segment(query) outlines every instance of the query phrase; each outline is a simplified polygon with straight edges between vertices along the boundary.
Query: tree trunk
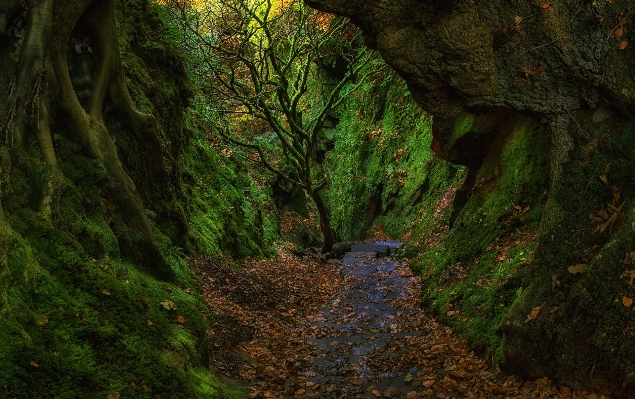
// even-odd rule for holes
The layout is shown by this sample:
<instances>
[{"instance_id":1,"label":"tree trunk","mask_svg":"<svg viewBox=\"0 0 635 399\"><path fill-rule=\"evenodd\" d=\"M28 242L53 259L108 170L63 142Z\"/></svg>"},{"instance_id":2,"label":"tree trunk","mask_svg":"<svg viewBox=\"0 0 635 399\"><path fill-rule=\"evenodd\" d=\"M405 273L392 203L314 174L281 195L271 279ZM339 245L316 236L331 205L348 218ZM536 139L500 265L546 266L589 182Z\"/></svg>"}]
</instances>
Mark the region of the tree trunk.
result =
<instances>
[{"instance_id":1,"label":"tree trunk","mask_svg":"<svg viewBox=\"0 0 635 399\"><path fill-rule=\"evenodd\" d=\"M323 254L331 251L332 247L336 241L336 234L333 228L332 228L329 210L324 202L320 192L310 192L309 194L313 200L315 204L319 214L320 218L320 226L323 236L324 240L322 248L322 252Z\"/></svg>"}]
</instances>

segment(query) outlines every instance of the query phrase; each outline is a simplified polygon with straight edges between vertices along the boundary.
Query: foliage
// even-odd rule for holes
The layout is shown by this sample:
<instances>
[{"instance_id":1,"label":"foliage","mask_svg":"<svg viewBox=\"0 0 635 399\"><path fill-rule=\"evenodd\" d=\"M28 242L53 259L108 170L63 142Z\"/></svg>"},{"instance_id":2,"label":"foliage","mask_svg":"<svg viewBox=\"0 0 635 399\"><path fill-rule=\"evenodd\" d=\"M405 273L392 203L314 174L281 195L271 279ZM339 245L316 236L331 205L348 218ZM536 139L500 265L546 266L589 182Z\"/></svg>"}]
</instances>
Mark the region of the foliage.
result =
<instances>
[{"instance_id":1,"label":"foliage","mask_svg":"<svg viewBox=\"0 0 635 399\"><path fill-rule=\"evenodd\" d=\"M203 88L209 96L217 96L219 111L227 116L218 127L221 134L231 142L256 152L266 169L293 185L304 190L313 201L320 215L325 251L334 243L335 236L330 224L330 214L320 194L329 183L321 166L320 134L333 110L343 102L349 83L354 82L359 85L365 77L359 74L370 57L369 50L352 47L358 43L355 37L335 43L348 22L341 18L331 18L310 10L300 1L293 1L277 8L270 0L252 2L245 0L226 0L206 5L195 5L177 1L166 2L178 15L185 33L184 46L194 47L203 76L200 81L210 83ZM350 66L333 86L322 86L321 96L309 91L309 80L316 80L318 60L333 56L341 58ZM249 123L249 118L264 121L266 125ZM267 132L267 127L274 132Z\"/></svg>"}]
</instances>

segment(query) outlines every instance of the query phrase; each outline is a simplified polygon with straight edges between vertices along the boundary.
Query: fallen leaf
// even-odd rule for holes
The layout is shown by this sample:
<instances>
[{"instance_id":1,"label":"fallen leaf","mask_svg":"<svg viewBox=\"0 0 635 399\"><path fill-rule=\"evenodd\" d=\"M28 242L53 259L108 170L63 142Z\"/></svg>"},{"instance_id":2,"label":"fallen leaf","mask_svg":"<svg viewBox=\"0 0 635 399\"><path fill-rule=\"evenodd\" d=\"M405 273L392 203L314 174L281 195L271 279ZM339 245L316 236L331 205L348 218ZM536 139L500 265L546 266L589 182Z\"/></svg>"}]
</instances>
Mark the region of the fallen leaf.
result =
<instances>
[{"instance_id":1,"label":"fallen leaf","mask_svg":"<svg viewBox=\"0 0 635 399\"><path fill-rule=\"evenodd\" d=\"M102 289L101 292L104 295L110 296L111 294L108 290L104 289Z\"/></svg>"},{"instance_id":2,"label":"fallen leaf","mask_svg":"<svg viewBox=\"0 0 635 399\"><path fill-rule=\"evenodd\" d=\"M600 175L599 177L601 181L605 182L603 183L608 183L608 180L606 176L604 175Z\"/></svg>"},{"instance_id":3,"label":"fallen leaf","mask_svg":"<svg viewBox=\"0 0 635 399\"><path fill-rule=\"evenodd\" d=\"M186 318L180 315L177 315L176 318L176 322L180 324L185 324L186 322Z\"/></svg>"},{"instance_id":4,"label":"fallen leaf","mask_svg":"<svg viewBox=\"0 0 635 399\"><path fill-rule=\"evenodd\" d=\"M114 393L109 395L108 394L108 399L120 399L120 394L117 392Z\"/></svg>"},{"instance_id":5,"label":"fallen leaf","mask_svg":"<svg viewBox=\"0 0 635 399\"><path fill-rule=\"evenodd\" d=\"M361 379L357 378L353 378L349 380L349 382L350 384L356 386L361 386L363 383Z\"/></svg>"},{"instance_id":6,"label":"fallen leaf","mask_svg":"<svg viewBox=\"0 0 635 399\"><path fill-rule=\"evenodd\" d=\"M540 66L532 68L528 67L524 69L524 72L527 77L537 75L537 74L545 71L547 69L543 66Z\"/></svg>"},{"instance_id":7,"label":"fallen leaf","mask_svg":"<svg viewBox=\"0 0 635 399\"><path fill-rule=\"evenodd\" d=\"M407 382L411 382L413 379L412 375L408 373L404 378L404 381Z\"/></svg>"},{"instance_id":8,"label":"fallen leaf","mask_svg":"<svg viewBox=\"0 0 635 399\"><path fill-rule=\"evenodd\" d=\"M387 398L391 398L393 394L393 391L388 389L383 391L383 396Z\"/></svg>"},{"instance_id":9,"label":"fallen leaf","mask_svg":"<svg viewBox=\"0 0 635 399\"><path fill-rule=\"evenodd\" d=\"M542 306L538 307L536 307L532 309L525 322L528 322L537 318L538 315Z\"/></svg>"},{"instance_id":10,"label":"fallen leaf","mask_svg":"<svg viewBox=\"0 0 635 399\"><path fill-rule=\"evenodd\" d=\"M433 386L435 384L436 380L432 379L431 380L427 380L422 383L422 384L424 387L429 388Z\"/></svg>"},{"instance_id":11,"label":"fallen leaf","mask_svg":"<svg viewBox=\"0 0 635 399\"><path fill-rule=\"evenodd\" d=\"M418 395L416 391L412 391L408 393L407 392L406 398L409 399L413 399L417 398Z\"/></svg>"},{"instance_id":12,"label":"fallen leaf","mask_svg":"<svg viewBox=\"0 0 635 399\"><path fill-rule=\"evenodd\" d=\"M623 305L629 308L631 307L633 303L633 299L629 297L625 296L624 296L622 300Z\"/></svg>"},{"instance_id":13,"label":"fallen leaf","mask_svg":"<svg viewBox=\"0 0 635 399\"><path fill-rule=\"evenodd\" d=\"M42 316L42 317L38 322L37 324L41 326L48 324L49 320L48 320L47 316Z\"/></svg>"},{"instance_id":14,"label":"fallen leaf","mask_svg":"<svg viewBox=\"0 0 635 399\"><path fill-rule=\"evenodd\" d=\"M551 4L550 3L546 3L541 6L542 9L546 9L549 8Z\"/></svg>"},{"instance_id":15,"label":"fallen leaf","mask_svg":"<svg viewBox=\"0 0 635 399\"><path fill-rule=\"evenodd\" d=\"M32 359L30 362L30 365L37 368L38 367L40 366L34 361Z\"/></svg>"},{"instance_id":16,"label":"fallen leaf","mask_svg":"<svg viewBox=\"0 0 635 399\"><path fill-rule=\"evenodd\" d=\"M154 325L153 324L153 322L152 321L148 319L147 321L147 325L150 326Z\"/></svg>"},{"instance_id":17,"label":"fallen leaf","mask_svg":"<svg viewBox=\"0 0 635 399\"><path fill-rule=\"evenodd\" d=\"M447 312L448 311L452 308L452 305L448 303L444 303L443 307L444 306Z\"/></svg>"},{"instance_id":18,"label":"fallen leaf","mask_svg":"<svg viewBox=\"0 0 635 399\"><path fill-rule=\"evenodd\" d=\"M381 396L381 392L377 390L372 390L371 394L375 397L380 398Z\"/></svg>"},{"instance_id":19,"label":"fallen leaf","mask_svg":"<svg viewBox=\"0 0 635 399\"><path fill-rule=\"evenodd\" d=\"M623 36L625 32L624 28L621 26L616 29L615 30L613 33L615 39L618 40L623 37Z\"/></svg>"},{"instance_id":20,"label":"fallen leaf","mask_svg":"<svg viewBox=\"0 0 635 399\"><path fill-rule=\"evenodd\" d=\"M577 264L576 266L572 266L568 267L568 269L569 273L574 274L581 274L585 273L587 269L587 265L585 264Z\"/></svg>"},{"instance_id":21,"label":"fallen leaf","mask_svg":"<svg viewBox=\"0 0 635 399\"><path fill-rule=\"evenodd\" d=\"M627 46L629 41L625 40L621 42L618 47L619 47L620 50L624 50Z\"/></svg>"},{"instance_id":22,"label":"fallen leaf","mask_svg":"<svg viewBox=\"0 0 635 399\"><path fill-rule=\"evenodd\" d=\"M633 281L635 278L635 270L626 270L620 277L620 278L627 277L625 278L630 278L630 280L629 284L632 285L633 285Z\"/></svg>"}]
</instances>

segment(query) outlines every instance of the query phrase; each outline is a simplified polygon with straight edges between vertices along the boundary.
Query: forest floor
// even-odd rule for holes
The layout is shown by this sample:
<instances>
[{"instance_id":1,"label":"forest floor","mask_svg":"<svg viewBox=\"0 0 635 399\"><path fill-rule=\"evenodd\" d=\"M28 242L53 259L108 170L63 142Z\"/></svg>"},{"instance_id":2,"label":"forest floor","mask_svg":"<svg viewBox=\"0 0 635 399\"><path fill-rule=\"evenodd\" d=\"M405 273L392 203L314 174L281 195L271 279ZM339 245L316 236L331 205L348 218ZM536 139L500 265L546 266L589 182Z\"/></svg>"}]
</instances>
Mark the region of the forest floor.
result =
<instances>
[{"instance_id":1,"label":"forest floor","mask_svg":"<svg viewBox=\"0 0 635 399\"><path fill-rule=\"evenodd\" d=\"M373 253L347 253L343 260L325 264L311 254L297 255L281 245L279 259L231 261L207 257L192 259L190 263L203 280L203 295L215 315L214 330L209 332L211 347L211 366L230 383L241 380L248 382L252 398L578 398L600 399L605 397L585 392L576 392L545 379L526 381L500 372L487 361L470 350L466 342L419 307L420 282L405 262L375 257Z\"/></svg>"}]
</instances>

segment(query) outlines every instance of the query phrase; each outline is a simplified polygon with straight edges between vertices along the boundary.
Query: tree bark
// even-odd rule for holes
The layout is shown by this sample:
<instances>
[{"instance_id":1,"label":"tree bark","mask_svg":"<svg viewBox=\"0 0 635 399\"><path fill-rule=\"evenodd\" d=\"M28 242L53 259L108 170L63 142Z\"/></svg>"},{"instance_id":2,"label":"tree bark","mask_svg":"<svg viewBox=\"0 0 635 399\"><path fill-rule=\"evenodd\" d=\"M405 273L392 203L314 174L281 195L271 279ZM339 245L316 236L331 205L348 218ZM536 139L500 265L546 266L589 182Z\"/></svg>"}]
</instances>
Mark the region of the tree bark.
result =
<instances>
[{"instance_id":1,"label":"tree bark","mask_svg":"<svg viewBox=\"0 0 635 399\"><path fill-rule=\"evenodd\" d=\"M324 240L322 248L322 252L323 254L331 251L332 247L336 241L336 235L334 230L331 224L330 213L324 201L320 192L311 191L309 194L313 200L315 204L319 214L320 218L320 226L321 230Z\"/></svg>"},{"instance_id":2,"label":"tree bark","mask_svg":"<svg viewBox=\"0 0 635 399\"><path fill-rule=\"evenodd\" d=\"M59 203L65 184L65 179L60 169L52 138L51 124L57 122L71 127L67 131L71 139L81 146L85 154L102 162L112 183L110 193L129 228L140 233L145 238L138 245L145 247L146 263L162 266L165 262L157 245L152 226L146 215L143 204L135 185L122 166L116 146L105 124L103 112L107 104L111 105L116 115L142 145L150 148L153 155L149 162L160 177L165 178L161 143L156 119L135 109L124 82L115 23L115 0L81 0L70 2L56 0L7 3L0 11L4 11L10 30L19 31L20 11L26 11L26 26L15 73L8 78L9 89L7 97L0 100L0 116L4 119L0 125L10 149L12 161L7 167L21 167L24 162L23 148L26 134L32 134L39 145L42 162L51 172L47 182L33 202L33 208L53 216L59 211ZM80 102L68 66L68 57L75 53L68 50L73 36L82 44L77 45L91 60L89 96L86 101ZM7 56L12 46L3 46L3 64L10 65Z\"/></svg>"}]
</instances>

